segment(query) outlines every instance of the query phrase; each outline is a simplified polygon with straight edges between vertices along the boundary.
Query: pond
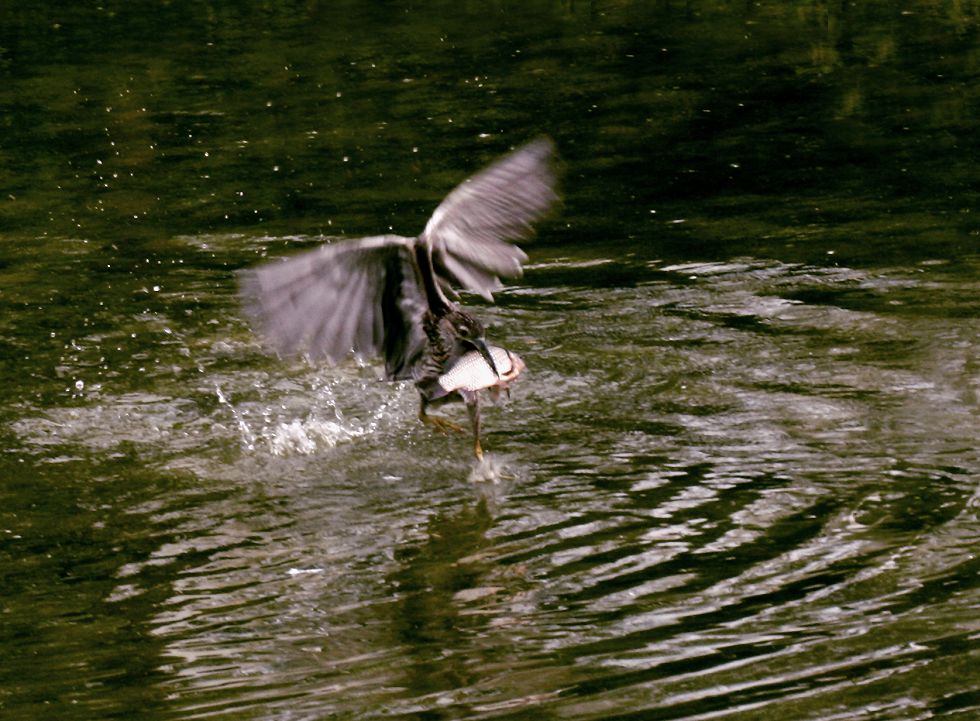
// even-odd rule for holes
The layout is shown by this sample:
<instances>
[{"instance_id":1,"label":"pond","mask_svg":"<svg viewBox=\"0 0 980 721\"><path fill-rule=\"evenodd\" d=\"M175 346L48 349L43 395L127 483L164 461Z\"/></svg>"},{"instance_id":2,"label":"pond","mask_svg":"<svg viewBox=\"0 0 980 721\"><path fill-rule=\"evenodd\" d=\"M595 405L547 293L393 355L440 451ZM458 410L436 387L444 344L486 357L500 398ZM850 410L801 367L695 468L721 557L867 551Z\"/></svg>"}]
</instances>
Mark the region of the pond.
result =
<instances>
[{"instance_id":1,"label":"pond","mask_svg":"<svg viewBox=\"0 0 980 721\"><path fill-rule=\"evenodd\" d=\"M904 3L631 1L514 3L198 2L121 3L9 3L0 8L0 713L4 719L371 719L971 719L980 716L980 544L980 133L980 3L935 0ZM422 427L412 384L383 382L380 362L317 364L269 356L240 312L237 271L324 242L391 232L414 235L454 185L510 149L542 134L559 148L562 204L528 244L526 272L488 302L463 295L493 342L518 352L529 366L506 403L485 410L484 446L501 472L491 481L475 471L468 440Z\"/></svg>"}]
</instances>

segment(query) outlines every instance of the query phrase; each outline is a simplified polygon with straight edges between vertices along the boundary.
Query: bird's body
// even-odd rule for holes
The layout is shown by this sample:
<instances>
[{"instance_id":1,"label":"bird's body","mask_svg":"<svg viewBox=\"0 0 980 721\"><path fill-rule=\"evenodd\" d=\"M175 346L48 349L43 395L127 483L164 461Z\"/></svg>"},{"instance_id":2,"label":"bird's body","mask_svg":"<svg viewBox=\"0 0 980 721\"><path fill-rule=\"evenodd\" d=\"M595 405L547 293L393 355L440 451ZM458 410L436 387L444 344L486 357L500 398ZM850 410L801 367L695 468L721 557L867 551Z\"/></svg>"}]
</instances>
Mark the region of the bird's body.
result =
<instances>
[{"instance_id":1,"label":"bird's body","mask_svg":"<svg viewBox=\"0 0 980 721\"><path fill-rule=\"evenodd\" d=\"M454 284L492 300L491 292L502 287L498 276L519 276L527 256L510 242L531 235L531 224L545 214L556 199L551 163L554 146L544 138L522 147L460 185L438 206L422 234L414 238L386 235L326 244L312 250L244 272L241 289L246 306L270 346L281 354L302 354L334 363L351 352L364 355L378 352L384 357L386 376L392 380L414 380L421 397L420 419L440 430L461 430L455 424L427 413L428 406L458 399L466 402L473 428L475 455L482 457L478 390L460 387L449 390L439 383L465 356L469 373L484 384L488 371L497 380L484 388L505 387L524 367L513 362L506 371L511 375L503 381L485 339L484 326L452 300ZM483 375L472 375L478 365L474 350L484 362Z\"/></svg>"}]
</instances>

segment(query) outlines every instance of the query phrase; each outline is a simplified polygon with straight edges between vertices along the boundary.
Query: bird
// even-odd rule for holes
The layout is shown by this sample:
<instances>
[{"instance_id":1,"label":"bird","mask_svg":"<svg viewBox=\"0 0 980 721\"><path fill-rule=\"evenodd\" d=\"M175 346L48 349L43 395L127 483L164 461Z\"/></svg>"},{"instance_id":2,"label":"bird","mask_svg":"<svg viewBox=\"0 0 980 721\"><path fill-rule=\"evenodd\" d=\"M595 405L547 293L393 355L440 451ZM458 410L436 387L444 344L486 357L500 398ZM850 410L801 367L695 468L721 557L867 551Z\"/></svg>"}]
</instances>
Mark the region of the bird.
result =
<instances>
[{"instance_id":1,"label":"bird","mask_svg":"<svg viewBox=\"0 0 980 721\"><path fill-rule=\"evenodd\" d=\"M521 358L507 350L487 344L485 324L460 306L456 288L475 293L492 302L492 293L504 287L501 278L519 278L529 257L514 243L531 238L538 222L548 215L559 198L556 188L555 146L549 137L539 137L517 148L455 187L435 209L421 233L412 237L390 234L335 241L240 272L239 286L244 312L269 348L281 356L297 355L333 364L352 354L362 358L377 354L383 356L386 380L412 380L420 395L419 419L442 433L466 431L446 418L429 413L430 407L461 400L467 407L476 459L483 460L479 390L488 389L495 398L525 367Z\"/></svg>"}]
</instances>

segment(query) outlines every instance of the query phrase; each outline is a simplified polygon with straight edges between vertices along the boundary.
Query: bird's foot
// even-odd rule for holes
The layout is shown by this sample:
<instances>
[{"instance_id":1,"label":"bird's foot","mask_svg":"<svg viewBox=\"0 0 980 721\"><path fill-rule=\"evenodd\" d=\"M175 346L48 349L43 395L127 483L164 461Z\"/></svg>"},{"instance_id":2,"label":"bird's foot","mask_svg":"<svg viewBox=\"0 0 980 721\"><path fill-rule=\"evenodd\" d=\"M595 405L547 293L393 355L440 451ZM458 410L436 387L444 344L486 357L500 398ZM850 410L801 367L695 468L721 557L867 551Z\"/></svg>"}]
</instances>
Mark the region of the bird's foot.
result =
<instances>
[{"instance_id":1,"label":"bird's foot","mask_svg":"<svg viewBox=\"0 0 980 721\"><path fill-rule=\"evenodd\" d=\"M461 433L465 433L465 429L459 425L447 419L440 416L435 416L420 412L419 417L420 421L433 427L438 433L447 434L451 432Z\"/></svg>"}]
</instances>

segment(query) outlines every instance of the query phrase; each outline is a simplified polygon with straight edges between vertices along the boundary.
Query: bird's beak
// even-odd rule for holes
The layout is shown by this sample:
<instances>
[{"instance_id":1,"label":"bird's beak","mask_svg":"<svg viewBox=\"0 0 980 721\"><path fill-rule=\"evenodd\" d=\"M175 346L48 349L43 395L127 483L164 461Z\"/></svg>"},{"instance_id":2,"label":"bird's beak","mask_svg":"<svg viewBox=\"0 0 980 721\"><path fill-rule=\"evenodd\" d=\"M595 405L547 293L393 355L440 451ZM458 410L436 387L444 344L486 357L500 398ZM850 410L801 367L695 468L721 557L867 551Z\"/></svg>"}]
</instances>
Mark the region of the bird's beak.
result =
<instances>
[{"instance_id":1,"label":"bird's beak","mask_svg":"<svg viewBox=\"0 0 980 721\"><path fill-rule=\"evenodd\" d=\"M475 339L473 344L486 361L493 372L496 378L500 377L491 352L484 339Z\"/></svg>"}]
</instances>

